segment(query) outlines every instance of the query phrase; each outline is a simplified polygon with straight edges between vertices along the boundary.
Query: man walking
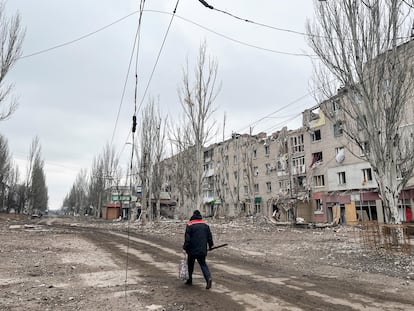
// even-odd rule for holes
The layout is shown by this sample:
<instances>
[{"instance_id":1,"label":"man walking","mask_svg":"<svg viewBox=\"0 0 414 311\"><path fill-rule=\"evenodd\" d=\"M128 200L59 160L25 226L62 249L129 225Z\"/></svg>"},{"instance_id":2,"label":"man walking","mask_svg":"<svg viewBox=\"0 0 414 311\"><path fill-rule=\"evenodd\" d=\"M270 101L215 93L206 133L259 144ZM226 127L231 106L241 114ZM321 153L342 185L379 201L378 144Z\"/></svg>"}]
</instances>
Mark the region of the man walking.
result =
<instances>
[{"instance_id":1,"label":"man walking","mask_svg":"<svg viewBox=\"0 0 414 311\"><path fill-rule=\"evenodd\" d=\"M192 276L194 269L195 259L199 263L201 270L206 281L206 289L210 289L212 285L212 280L210 272L208 266L206 262L207 250L207 246L211 249L214 245L209 225L202 219L202 216L199 210L195 210L190 220L187 224L185 234L185 239L183 247L188 256L187 259L188 266L189 278L186 282L187 285L192 285Z\"/></svg>"}]
</instances>

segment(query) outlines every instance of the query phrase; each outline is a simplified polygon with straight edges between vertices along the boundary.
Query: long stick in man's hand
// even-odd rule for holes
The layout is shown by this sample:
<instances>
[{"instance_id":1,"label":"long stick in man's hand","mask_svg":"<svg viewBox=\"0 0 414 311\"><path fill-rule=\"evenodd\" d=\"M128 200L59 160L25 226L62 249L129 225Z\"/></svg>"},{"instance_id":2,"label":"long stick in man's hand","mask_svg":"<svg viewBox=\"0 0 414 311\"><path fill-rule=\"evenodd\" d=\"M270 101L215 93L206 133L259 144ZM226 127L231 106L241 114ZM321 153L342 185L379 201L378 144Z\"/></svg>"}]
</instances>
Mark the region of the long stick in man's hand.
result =
<instances>
[{"instance_id":1,"label":"long stick in man's hand","mask_svg":"<svg viewBox=\"0 0 414 311\"><path fill-rule=\"evenodd\" d=\"M216 246L215 246L209 249L210 251L216 249L227 246L229 244L227 243L223 244L220 245Z\"/></svg>"}]
</instances>

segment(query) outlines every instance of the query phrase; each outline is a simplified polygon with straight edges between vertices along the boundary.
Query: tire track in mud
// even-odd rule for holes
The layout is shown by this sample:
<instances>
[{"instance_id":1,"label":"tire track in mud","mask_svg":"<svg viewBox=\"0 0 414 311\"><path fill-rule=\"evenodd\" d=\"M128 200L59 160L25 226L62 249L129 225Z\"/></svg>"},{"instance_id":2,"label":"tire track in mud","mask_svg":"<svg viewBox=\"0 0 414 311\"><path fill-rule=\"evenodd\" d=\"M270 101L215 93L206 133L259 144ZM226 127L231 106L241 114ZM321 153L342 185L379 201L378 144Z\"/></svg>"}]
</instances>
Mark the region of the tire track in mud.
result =
<instances>
[{"instance_id":1,"label":"tire track in mud","mask_svg":"<svg viewBox=\"0 0 414 311\"><path fill-rule=\"evenodd\" d=\"M275 271L265 266L259 266L255 263L246 261L241 265L235 262L231 264L226 260L209 257L210 268L213 273L213 288L209 291L204 291L204 281L200 276L199 270L195 270L195 286L187 287L177 280L178 263L183 254L171 248L171 244L166 247L167 241L150 242L147 237L143 238L133 235L115 232L100 232L99 236L95 235L92 239L107 241L100 246L111 249L111 253L123 259L125 266L127 247L128 249L129 269L138 269L149 282L165 283L171 293L162 298L168 302L181 303L188 306L188 298L203 289L202 296L197 298L199 305L197 310L334 310L414 310L412 300L402 301L400 297L395 297L390 294L378 293L362 287L361 283L353 284L347 284L331 278L291 275L282 271ZM190 303L189 309L194 308ZM201 289L199 283L203 285Z\"/></svg>"}]
</instances>

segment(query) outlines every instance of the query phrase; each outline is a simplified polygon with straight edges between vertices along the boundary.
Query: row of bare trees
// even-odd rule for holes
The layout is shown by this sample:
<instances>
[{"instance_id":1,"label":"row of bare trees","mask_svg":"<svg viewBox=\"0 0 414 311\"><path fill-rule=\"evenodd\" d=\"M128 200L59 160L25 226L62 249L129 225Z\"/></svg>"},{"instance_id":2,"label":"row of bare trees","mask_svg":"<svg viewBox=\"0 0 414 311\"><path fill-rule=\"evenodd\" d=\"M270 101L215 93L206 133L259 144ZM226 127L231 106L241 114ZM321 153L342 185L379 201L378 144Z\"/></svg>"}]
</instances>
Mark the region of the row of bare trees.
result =
<instances>
[{"instance_id":1,"label":"row of bare trees","mask_svg":"<svg viewBox=\"0 0 414 311\"><path fill-rule=\"evenodd\" d=\"M29 152L26 176L24 181L20 181L19 167L13 162L6 137L0 134L0 189L1 209L7 211L13 210L18 213L24 212L29 214L45 212L48 208L48 189L46 185L46 178L44 172L44 161L42 157L40 141L37 136L33 140ZM6 77L21 56L22 50L22 45L25 32L21 25L21 20L19 12L9 17L6 15L5 2L1 1L0 4L0 121L5 121L10 118L17 108L18 104L17 99L13 95L14 83L6 83Z\"/></svg>"},{"instance_id":2,"label":"row of bare trees","mask_svg":"<svg viewBox=\"0 0 414 311\"><path fill-rule=\"evenodd\" d=\"M8 147L8 141L4 136L0 135L0 190L1 210L8 212L13 211L17 213L23 213L30 214L47 212L48 206L48 189L46 183L46 179L44 171L44 161L41 152L41 146L38 137L34 138L30 147L29 154L27 161L27 170L25 179L21 182L20 177L20 170L17 164L13 162L11 154Z\"/></svg>"},{"instance_id":3,"label":"row of bare trees","mask_svg":"<svg viewBox=\"0 0 414 311\"><path fill-rule=\"evenodd\" d=\"M62 204L62 209L66 214L77 215L93 215L100 218L103 204L109 200L111 186L115 188L121 185L122 177L122 170L120 166L119 160L116 154L114 146L106 144L101 153L94 158L90 171L83 169L79 172L69 192L65 197Z\"/></svg>"}]
</instances>

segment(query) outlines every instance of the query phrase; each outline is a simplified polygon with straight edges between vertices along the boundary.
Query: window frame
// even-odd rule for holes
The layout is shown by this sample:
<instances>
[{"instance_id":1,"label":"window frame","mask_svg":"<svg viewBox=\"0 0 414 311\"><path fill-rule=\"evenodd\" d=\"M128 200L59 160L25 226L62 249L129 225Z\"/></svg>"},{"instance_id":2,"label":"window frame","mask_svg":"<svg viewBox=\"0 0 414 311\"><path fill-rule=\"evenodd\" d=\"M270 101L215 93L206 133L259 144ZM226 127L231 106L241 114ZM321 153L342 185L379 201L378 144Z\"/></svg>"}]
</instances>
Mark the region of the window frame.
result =
<instances>
[{"instance_id":1,"label":"window frame","mask_svg":"<svg viewBox=\"0 0 414 311\"><path fill-rule=\"evenodd\" d=\"M343 135L343 123L342 121L338 121L334 123L333 126L334 137L338 137Z\"/></svg>"},{"instance_id":2,"label":"window frame","mask_svg":"<svg viewBox=\"0 0 414 311\"><path fill-rule=\"evenodd\" d=\"M321 130L319 129L315 130L311 133L311 141L313 142L317 142L322 140Z\"/></svg>"},{"instance_id":3,"label":"window frame","mask_svg":"<svg viewBox=\"0 0 414 311\"><path fill-rule=\"evenodd\" d=\"M266 182L266 189L267 193L271 193L272 189L271 182L269 181L270 182Z\"/></svg>"},{"instance_id":4,"label":"window frame","mask_svg":"<svg viewBox=\"0 0 414 311\"><path fill-rule=\"evenodd\" d=\"M344 171L339 172L337 173L338 179L338 184L342 186L345 185L346 185L346 172Z\"/></svg>"},{"instance_id":5,"label":"window frame","mask_svg":"<svg viewBox=\"0 0 414 311\"><path fill-rule=\"evenodd\" d=\"M323 173L322 175L319 175L313 176L314 187L316 188L317 187L324 187L325 185L325 181Z\"/></svg>"}]
</instances>

